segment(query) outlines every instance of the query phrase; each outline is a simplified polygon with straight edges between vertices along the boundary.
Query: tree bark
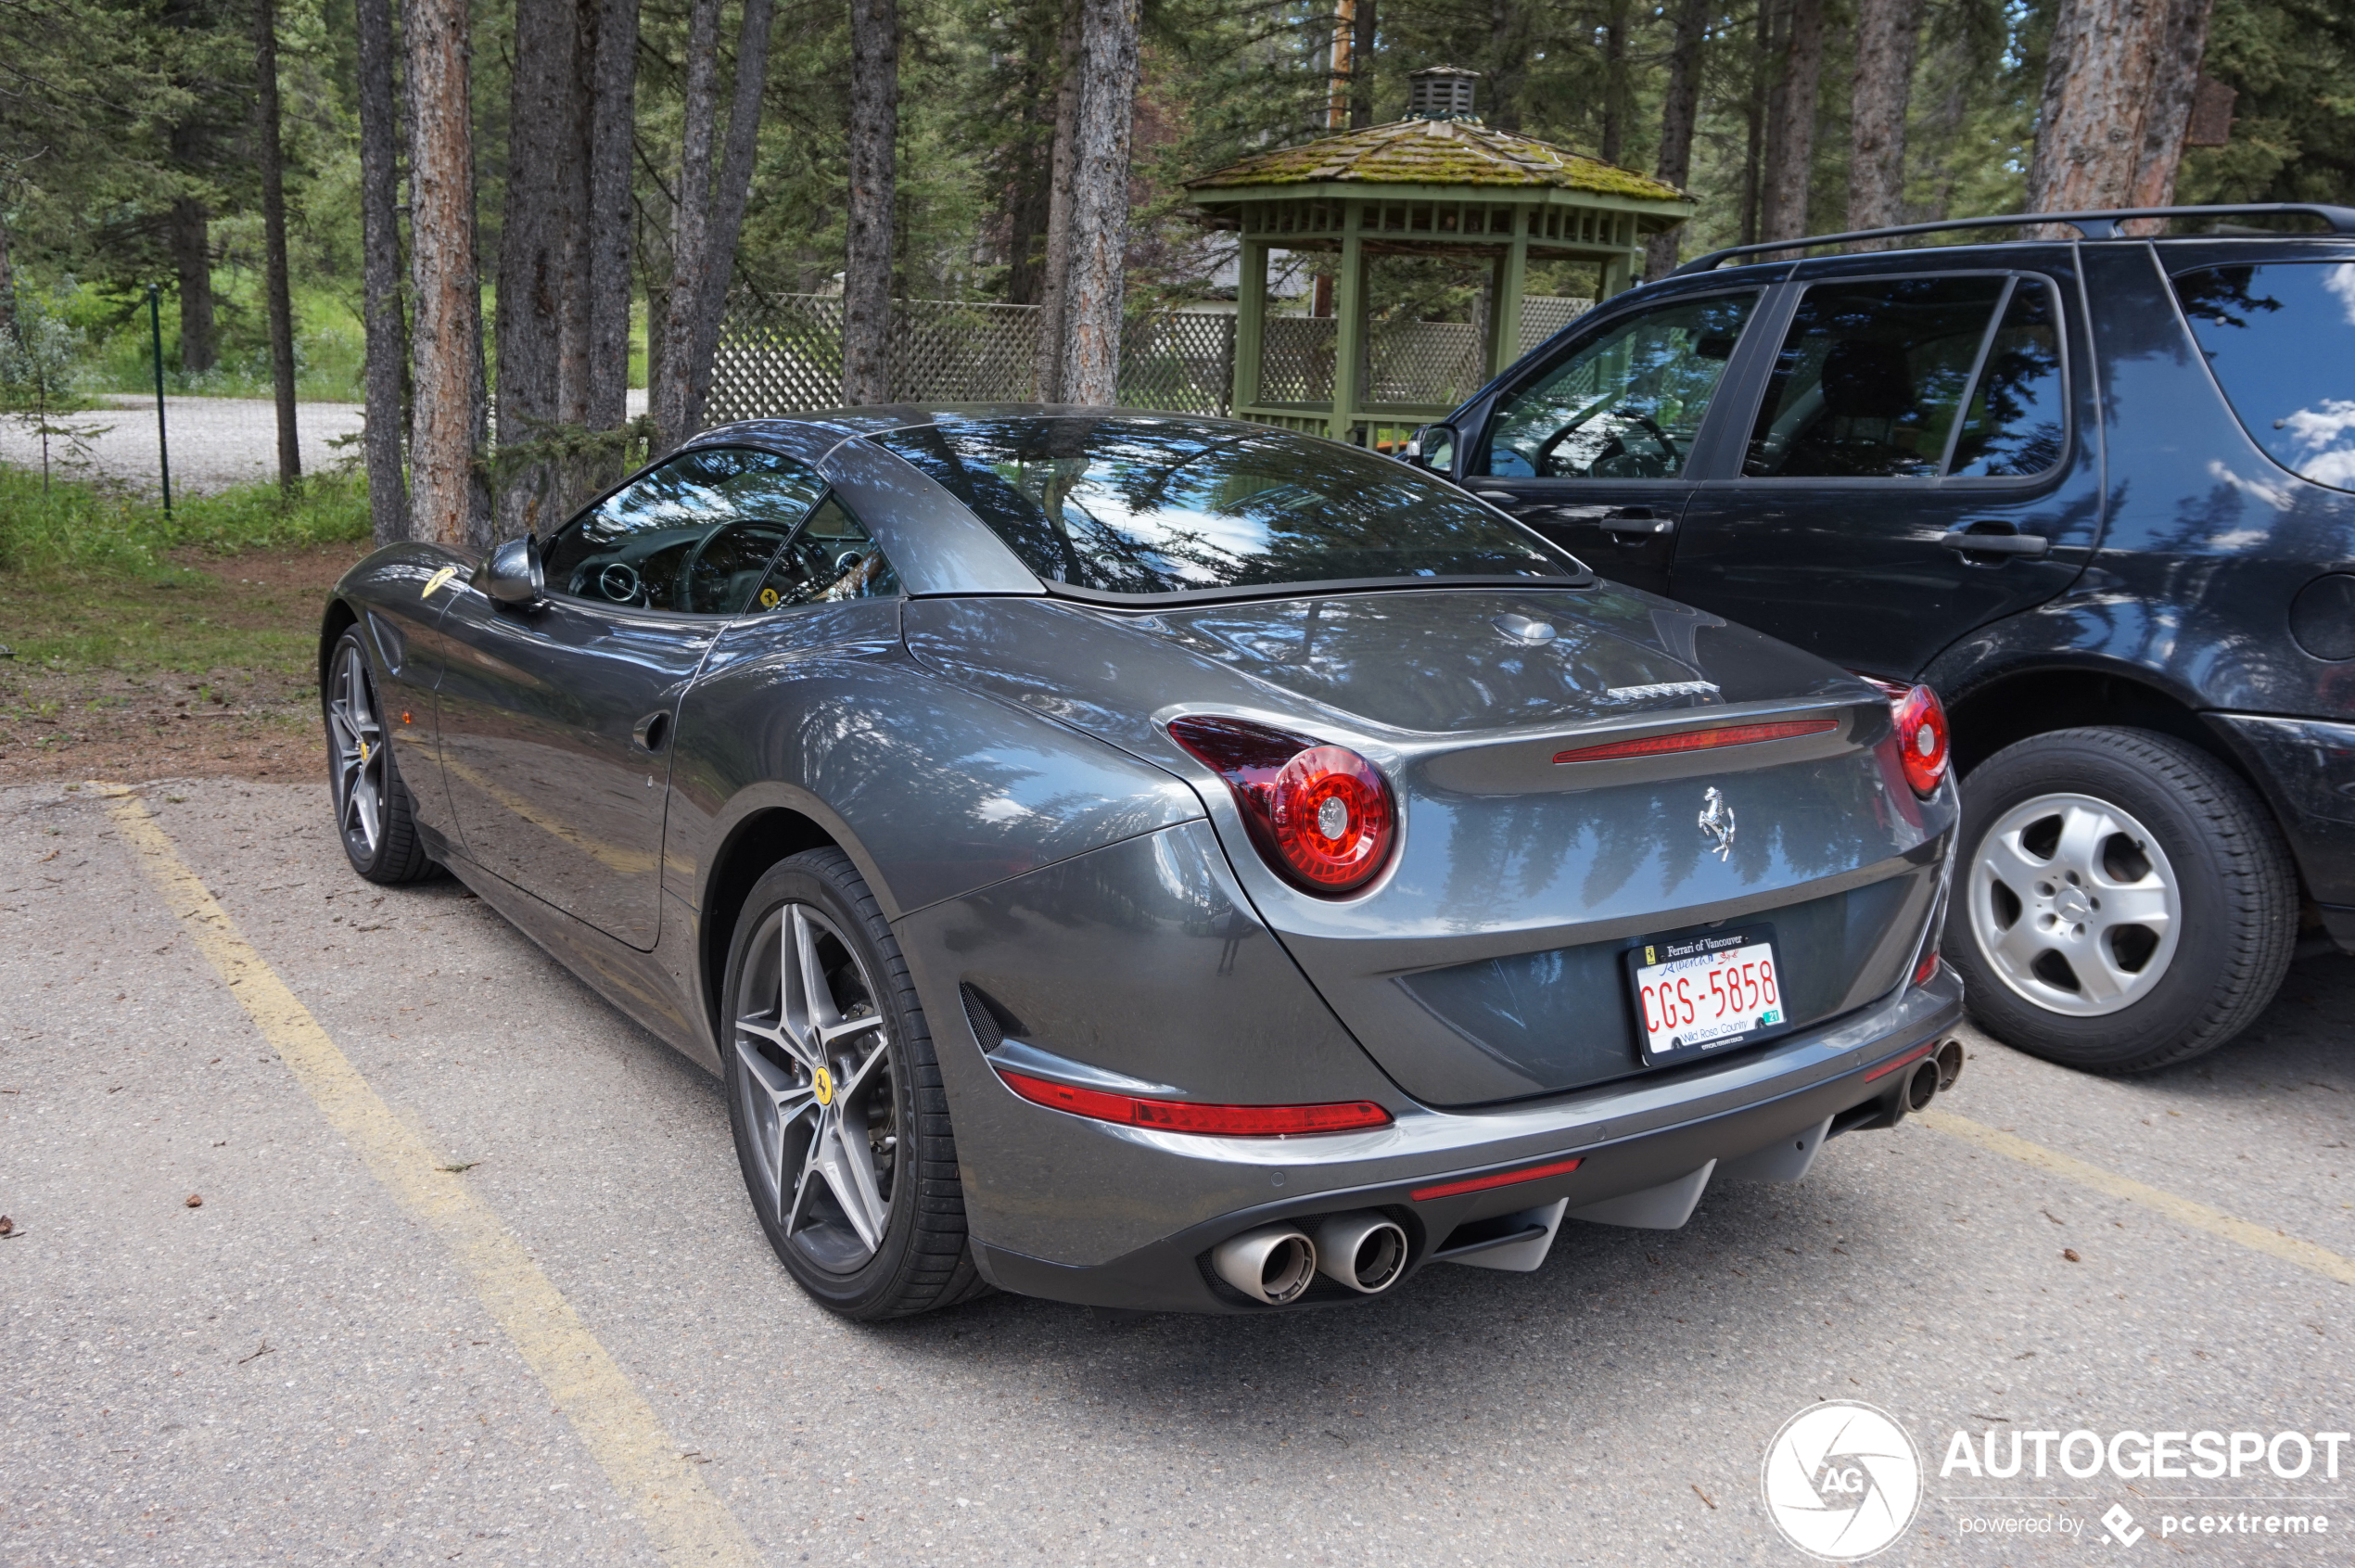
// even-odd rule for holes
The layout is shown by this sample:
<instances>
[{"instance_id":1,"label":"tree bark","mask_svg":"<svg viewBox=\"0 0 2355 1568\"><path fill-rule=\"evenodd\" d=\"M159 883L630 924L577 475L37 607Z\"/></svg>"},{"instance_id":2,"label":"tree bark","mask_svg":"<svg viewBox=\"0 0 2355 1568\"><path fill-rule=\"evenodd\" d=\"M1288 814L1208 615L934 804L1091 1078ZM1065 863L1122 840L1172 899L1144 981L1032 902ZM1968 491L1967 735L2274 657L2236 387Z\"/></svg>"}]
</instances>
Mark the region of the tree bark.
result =
<instances>
[{"instance_id":1,"label":"tree bark","mask_svg":"<svg viewBox=\"0 0 2355 1568\"><path fill-rule=\"evenodd\" d=\"M843 301L843 397L847 404L879 404L891 401L891 277L895 234L899 26L897 0L851 0L852 75L848 153L847 232Z\"/></svg>"},{"instance_id":2,"label":"tree bark","mask_svg":"<svg viewBox=\"0 0 2355 1568\"><path fill-rule=\"evenodd\" d=\"M412 129L411 204L413 285L414 302L412 516L416 538L465 548L486 550L492 542L488 491L476 463L486 434L485 386L476 241L466 0L403 0Z\"/></svg>"},{"instance_id":3,"label":"tree bark","mask_svg":"<svg viewBox=\"0 0 2355 1568\"><path fill-rule=\"evenodd\" d=\"M2131 199L2134 207L2160 207L2173 204L2174 187L2208 39L2213 0L2173 0L2160 51L2154 63L2154 81L2145 101L2144 131Z\"/></svg>"},{"instance_id":4,"label":"tree bark","mask_svg":"<svg viewBox=\"0 0 2355 1568\"><path fill-rule=\"evenodd\" d=\"M1605 12L1603 59L1604 80L1602 121L1598 153L1604 162L1619 164L1623 153L1627 114L1627 37L1629 19L1627 0L1610 0Z\"/></svg>"},{"instance_id":5,"label":"tree bark","mask_svg":"<svg viewBox=\"0 0 2355 1568\"><path fill-rule=\"evenodd\" d=\"M1378 28L1378 0L1356 0L1353 30L1349 125L1353 130L1373 124L1375 49Z\"/></svg>"},{"instance_id":6,"label":"tree bark","mask_svg":"<svg viewBox=\"0 0 2355 1568\"><path fill-rule=\"evenodd\" d=\"M1761 228L1763 239L1793 238L1807 233L1814 138L1824 55L1825 0L1793 0L1781 76L1770 103Z\"/></svg>"},{"instance_id":7,"label":"tree bark","mask_svg":"<svg viewBox=\"0 0 2355 1568\"><path fill-rule=\"evenodd\" d=\"M1040 302L1044 270L1043 244L1052 199L1052 164L1057 92L1063 64L1058 52L1063 0L1026 0L1022 68L1012 88L1019 131L1005 167L1006 297L1010 303L1035 305Z\"/></svg>"},{"instance_id":8,"label":"tree bark","mask_svg":"<svg viewBox=\"0 0 2355 1568\"><path fill-rule=\"evenodd\" d=\"M1079 53L1083 0L1064 0L1063 23L1059 37L1056 126L1050 160L1049 218L1046 234L1039 325L1039 359L1037 396L1050 404L1063 401L1065 325L1071 254L1072 185L1082 75Z\"/></svg>"},{"instance_id":9,"label":"tree bark","mask_svg":"<svg viewBox=\"0 0 2355 1568\"><path fill-rule=\"evenodd\" d=\"M180 321L180 356L183 372L199 374L213 369L217 363L217 341L210 266L209 211L205 203L190 196L173 199L167 219L169 245L175 271Z\"/></svg>"},{"instance_id":10,"label":"tree bark","mask_svg":"<svg viewBox=\"0 0 2355 1568\"><path fill-rule=\"evenodd\" d=\"M1739 223L1739 243L1747 245L1759 240L1764 192L1764 171L1768 139L1767 129L1780 77L1780 46L1788 32L1789 0L1760 0L1755 16L1756 49L1750 62L1749 85L1745 105L1745 147Z\"/></svg>"},{"instance_id":11,"label":"tree bark","mask_svg":"<svg viewBox=\"0 0 2355 1568\"><path fill-rule=\"evenodd\" d=\"M2050 47L2029 185L2030 209L2040 211L2094 210L2146 204L2142 196L2164 190L2171 198L2173 175L2206 36L2210 0L2062 0Z\"/></svg>"},{"instance_id":12,"label":"tree bark","mask_svg":"<svg viewBox=\"0 0 2355 1568\"><path fill-rule=\"evenodd\" d=\"M1712 14L1710 0L1684 0L1677 12L1662 110L1661 138L1655 172L1658 179L1682 189L1689 177L1691 149L1697 123L1701 83L1702 52ZM1677 264L1681 248L1681 227L1647 237L1646 281L1665 276Z\"/></svg>"},{"instance_id":13,"label":"tree bark","mask_svg":"<svg viewBox=\"0 0 2355 1568\"><path fill-rule=\"evenodd\" d=\"M1861 0L1852 94L1852 159L1847 227L1853 230L1884 227L1902 223L1907 115L1924 0ZM1858 249L1885 249L1890 241L1861 241Z\"/></svg>"},{"instance_id":14,"label":"tree bark","mask_svg":"<svg viewBox=\"0 0 2355 1568\"><path fill-rule=\"evenodd\" d=\"M374 537L379 545L408 540L410 524L403 465L402 363L407 336L400 286L397 125L394 105L394 45L390 0L357 0L356 14L365 359L364 452Z\"/></svg>"},{"instance_id":15,"label":"tree bark","mask_svg":"<svg viewBox=\"0 0 2355 1568\"><path fill-rule=\"evenodd\" d=\"M582 422L592 430L618 429L627 420L634 215L631 161L634 153L635 79L640 27L640 0L597 0L592 100L588 237L588 328ZM609 478L619 478L618 458L603 465Z\"/></svg>"},{"instance_id":16,"label":"tree bark","mask_svg":"<svg viewBox=\"0 0 2355 1568\"><path fill-rule=\"evenodd\" d=\"M717 45L720 0L694 0L689 15L681 164L672 199L672 273L664 299L664 353L649 399L660 447L672 447L693 433L687 424L690 391L685 347L693 338L692 320L705 267L708 265L712 158L718 96Z\"/></svg>"},{"instance_id":17,"label":"tree bark","mask_svg":"<svg viewBox=\"0 0 2355 1568\"><path fill-rule=\"evenodd\" d=\"M586 194L577 91L578 10L574 0L516 0L509 126L508 172L500 244L496 298L497 437L503 449L545 439L562 421L563 352L567 303L586 282L572 274ZM497 497L499 536L504 538L539 532L557 522L559 465L541 460L507 472Z\"/></svg>"},{"instance_id":18,"label":"tree bark","mask_svg":"<svg viewBox=\"0 0 2355 1568\"><path fill-rule=\"evenodd\" d=\"M283 489L291 490L299 482L301 469L297 422L294 338L286 244L283 151L274 0L257 0L254 21L260 166L264 238L264 281L275 409L279 479Z\"/></svg>"},{"instance_id":19,"label":"tree bark","mask_svg":"<svg viewBox=\"0 0 2355 1568\"><path fill-rule=\"evenodd\" d=\"M1128 227L1130 141L1139 66L1138 0L1083 0L1080 61L1080 100L1074 138L1069 271L1065 286L1062 401L1087 405L1113 405L1116 395Z\"/></svg>"},{"instance_id":20,"label":"tree bark","mask_svg":"<svg viewBox=\"0 0 2355 1568\"><path fill-rule=\"evenodd\" d=\"M744 0L729 126L713 200L709 236L709 259L699 285L691 340L686 344L688 393L687 428L701 429L742 223L747 203L766 83L774 0Z\"/></svg>"}]
</instances>

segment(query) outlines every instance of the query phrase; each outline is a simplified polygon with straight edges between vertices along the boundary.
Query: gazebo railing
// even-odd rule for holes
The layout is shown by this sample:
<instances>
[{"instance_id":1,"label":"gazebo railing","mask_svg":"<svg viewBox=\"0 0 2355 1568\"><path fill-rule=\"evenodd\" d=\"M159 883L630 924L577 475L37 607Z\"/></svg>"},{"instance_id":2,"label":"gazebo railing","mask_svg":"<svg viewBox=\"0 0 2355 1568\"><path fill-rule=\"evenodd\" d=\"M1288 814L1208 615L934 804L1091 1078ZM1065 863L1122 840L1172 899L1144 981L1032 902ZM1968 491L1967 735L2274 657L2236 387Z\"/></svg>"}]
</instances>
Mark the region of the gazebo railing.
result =
<instances>
[{"instance_id":1,"label":"gazebo railing","mask_svg":"<svg viewBox=\"0 0 2355 1568\"><path fill-rule=\"evenodd\" d=\"M732 299L719 336L706 416L713 424L837 405L841 402L842 301L833 295L739 293ZM916 300L894 302L891 396L908 403L1022 402L1034 398L1040 312L1033 306ZM1228 415L1238 330L1232 314L1172 310L1136 316L1124 325L1119 395L1124 406ZM1368 344L1367 403L1443 413L1482 384L1475 327L1458 323L1373 323ZM1330 317L1268 317L1262 351L1259 409L1330 413L1336 323ZM1586 300L1530 297L1523 300L1520 348L1532 348L1591 305ZM1327 420L1303 418L1299 427L1324 429Z\"/></svg>"}]
</instances>

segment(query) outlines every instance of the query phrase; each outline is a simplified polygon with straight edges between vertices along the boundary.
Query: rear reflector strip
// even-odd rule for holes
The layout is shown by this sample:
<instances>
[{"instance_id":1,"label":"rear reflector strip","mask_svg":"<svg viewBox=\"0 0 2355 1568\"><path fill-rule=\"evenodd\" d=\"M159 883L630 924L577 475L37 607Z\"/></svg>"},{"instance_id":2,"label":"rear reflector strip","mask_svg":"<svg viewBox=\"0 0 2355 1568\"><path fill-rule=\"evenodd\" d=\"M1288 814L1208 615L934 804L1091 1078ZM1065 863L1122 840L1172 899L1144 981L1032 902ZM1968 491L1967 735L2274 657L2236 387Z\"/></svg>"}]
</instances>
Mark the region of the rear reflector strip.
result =
<instances>
[{"instance_id":1,"label":"rear reflector strip","mask_svg":"<svg viewBox=\"0 0 2355 1568\"><path fill-rule=\"evenodd\" d=\"M1647 736L1559 752L1552 759L1555 764L1647 757L1746 745L1831 732L1839 727L1837 720L1820 719L1724 726Z\"/></svg>"},{"instance_id":2,"label":"rear reflector strip","mask_svg":"<svg viewBox=\"0 0 2355 1568\"><path fill-rule=\"evenodd\" d=\"M1212 1104L1132 1097L1000 1071L999 1077L1018 1096L1037 1104L1094 1119L1158 1129L1206 1135L1270 1137L1355 1130L1389 1125L1393 1117L1381 1105L1368 1102L1280 1105Z\"/></svg>"},{"instance_id":3,"label":"rear reflector strip","mask_svg":"<svg viewBox=\"0 0 2355 1568\"><path fill-rule=\"evenodd\" d=\"M1583 1163L1583 1158L1572 1158L1539 1166L1435 1185L1412 1191L1410 1196L1417 1201L1424 1201L1510 1185L1575 1171Z\"/></svg>"},{"instance_id":4,"label":"rear reflector strip","mask_svg":"<svg viewBox=\"0 0 2355 1568\"><path fill-rule=\"evenodd\" d=\"M1936 1045L1933 1040L1917 1047L1865 1074L1864 1081L1870 1082L1929 1055Z\"/></svg>"}]
</instances>

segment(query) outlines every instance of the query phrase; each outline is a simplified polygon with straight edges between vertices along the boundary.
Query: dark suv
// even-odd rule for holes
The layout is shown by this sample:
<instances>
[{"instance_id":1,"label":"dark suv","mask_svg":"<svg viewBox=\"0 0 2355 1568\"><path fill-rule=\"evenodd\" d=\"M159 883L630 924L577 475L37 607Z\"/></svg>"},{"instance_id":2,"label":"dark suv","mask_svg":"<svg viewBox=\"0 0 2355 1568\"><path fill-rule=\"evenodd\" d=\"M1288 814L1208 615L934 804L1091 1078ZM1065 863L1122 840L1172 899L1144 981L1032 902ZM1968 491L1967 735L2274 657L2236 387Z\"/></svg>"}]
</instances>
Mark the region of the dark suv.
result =
<instances>
[{"instance_id":1,"label":"dark suv","mask_svg":"<svg viewBox=\"0 0 2355 1568\"><path fill-rule=\"evenodd\" d=\"M1604 575L1725 615L1878 679L1930 683L1947 701L1967 807L1945 943L1982 1025L2013 1045L2081 1067L2133 1072L2183 1059L2230 1039L2272 999L2304 927L2355 952L2355 209L2169 209L2161 237L2127 236L2120 212L1973 220L1970 225L2079 236L1789 259L1802 248L1937 231L1936 224L1786 244L1763 265L1722 251L1591 311L1419 439L1420 459L1572 549ZM2320 226L2311 234L2242 227L2260 212Z\"/></svg>"}]
</instances>

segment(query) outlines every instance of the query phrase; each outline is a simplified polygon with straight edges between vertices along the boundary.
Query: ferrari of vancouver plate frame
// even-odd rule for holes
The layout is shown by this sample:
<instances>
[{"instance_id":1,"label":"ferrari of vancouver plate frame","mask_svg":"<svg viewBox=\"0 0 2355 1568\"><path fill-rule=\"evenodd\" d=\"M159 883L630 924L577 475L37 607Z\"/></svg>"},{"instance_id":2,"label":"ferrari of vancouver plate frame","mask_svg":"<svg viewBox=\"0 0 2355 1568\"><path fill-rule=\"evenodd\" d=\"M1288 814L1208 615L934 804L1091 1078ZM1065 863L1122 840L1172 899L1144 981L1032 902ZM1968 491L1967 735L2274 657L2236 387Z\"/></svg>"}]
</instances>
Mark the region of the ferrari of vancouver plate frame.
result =
<instances>
[{"instance_id":1,"label":"ferrari of vancouver plate frame","mask_svg":"<svg viewBox=\"0 0 2355 1568\"><path fill-rule=\"evenodd\" d=\"M1641 1053L1645 1066L1668 1064L1758 1039L1789 1026L1770 926L1755 926L1735 931L1712 931L1649 941L1633 948L1626 953L1632 997L1642 1029Z\"/></svg>"}]
</instances>

